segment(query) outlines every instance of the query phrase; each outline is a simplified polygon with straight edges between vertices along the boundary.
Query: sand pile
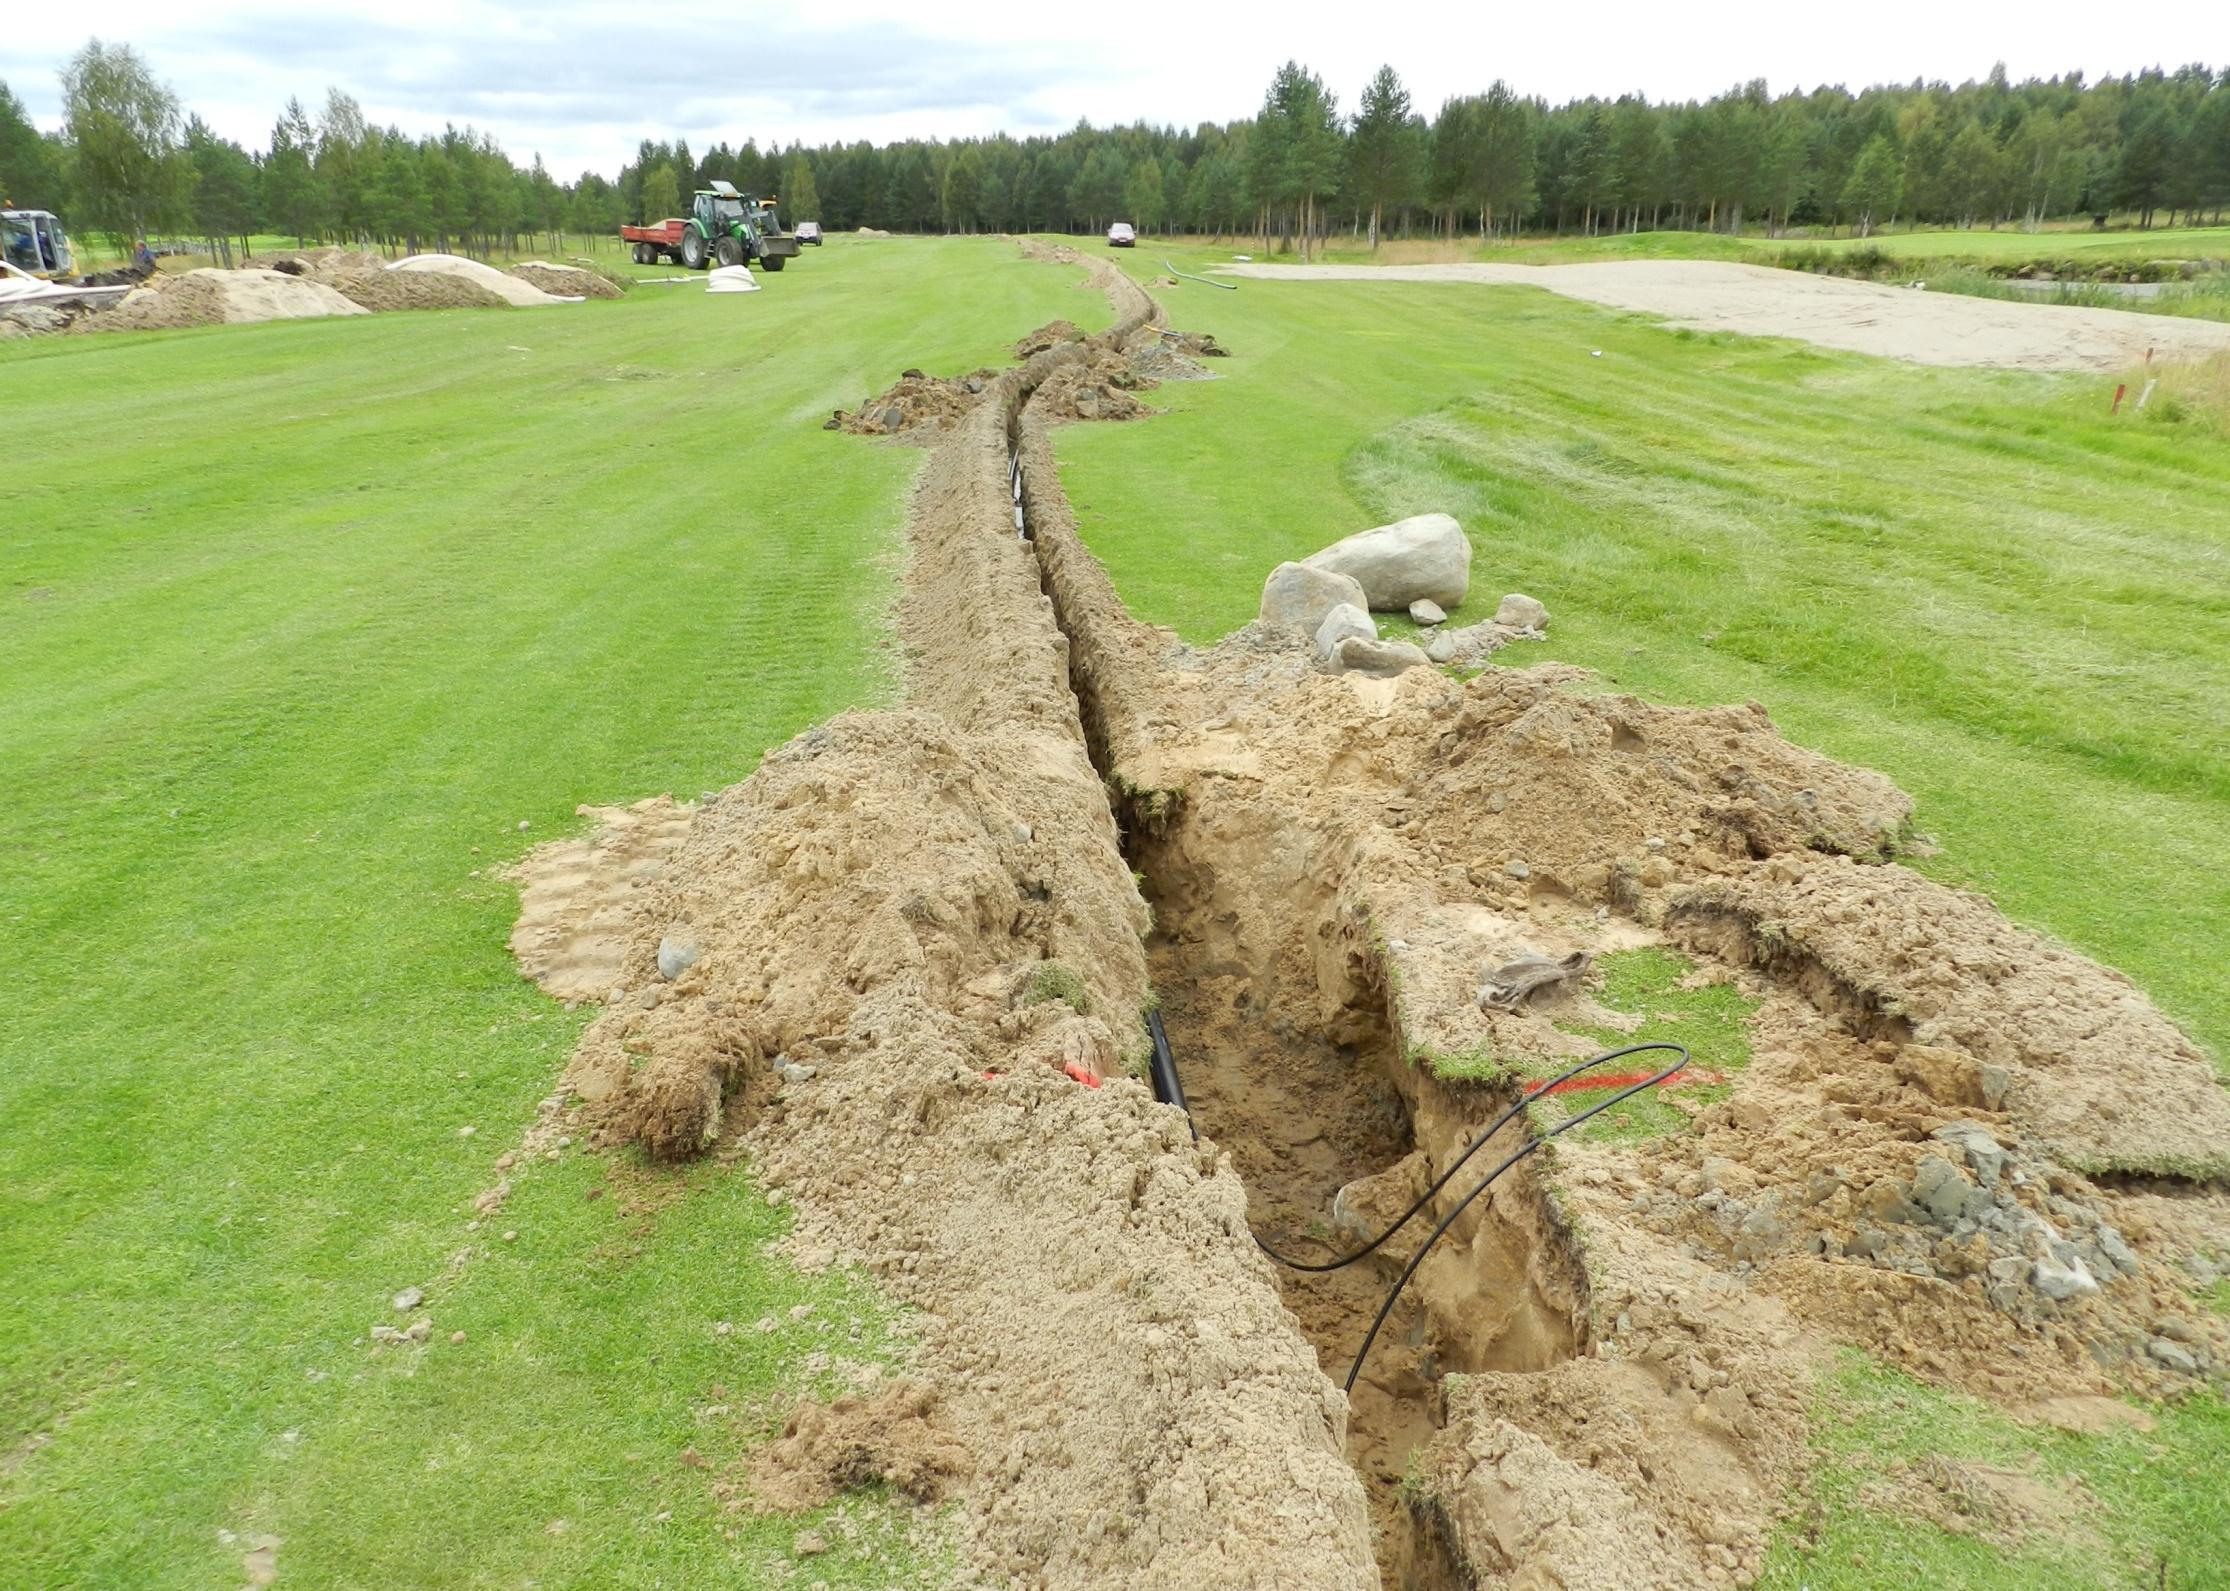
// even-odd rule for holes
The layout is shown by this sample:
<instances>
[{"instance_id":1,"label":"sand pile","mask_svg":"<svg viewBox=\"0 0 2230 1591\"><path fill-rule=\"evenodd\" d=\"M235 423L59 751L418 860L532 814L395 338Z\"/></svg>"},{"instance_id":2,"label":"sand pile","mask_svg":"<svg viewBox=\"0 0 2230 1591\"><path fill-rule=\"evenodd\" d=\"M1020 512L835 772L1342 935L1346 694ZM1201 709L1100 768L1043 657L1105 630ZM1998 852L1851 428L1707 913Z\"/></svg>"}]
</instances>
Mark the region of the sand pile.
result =
<instances>
[{"instance_id":1,"label":"sand pile","mask_svg":"<svg viewBox=\"0 0 2230 1591\"><path fill-rule=\"evenodd\" d=\"M159 275L105 311L79 318L71 329L82 331L170 329L207 325L253 323L279 319L363 314L367 311L328 285L272 270L202 268L175 275Z\"/></svg>"},{"instance_id":2,"label":"sand pile","mask_svg":"<svg viewBox=\"0 0 2230 1591\"><path fill-rule=\"evenodd\" d=\"M510 268L510 274L554 296L615 299L623 296L623 289L618 283L598 272L580 267L536 260L518 263Z\"/></svg>"},{"instance_id":3,"label":"sand pile","mask_svg":"<svg viewBox=\"0 0 2230 1591\"><path fill-rule=\"evenodd\" d=\"M328 285L366 310L378 312L425 309L506 307L506 300L464 276L441 273L404 273L391 271L383 257L371 252L329 248L276 260L271 269Z\"/></svg>"},{"instance_id":4,"label":"sand pile","mask_svg":"<svg viewBox=\"0 0 2230 1591\"><path fill-rule=\"evenodd\" d=\"M856 410L836 410L822 428L862 435L891 435L906 431L935 434L949 427L974 409L997 375L995 371L980 369L963 377L933 378L916 369L905 372L900 380L881 394L863 400Z\"/></svg>"},{"instance_id":5,"label":"sand pile","mask_svg":"<svg viewBox=\"0 0 2230 1591\"><path fill-rule=\"evenodd\" d=\"M564 301L527 282L481 262L449 254L422 254L395 261L388 269L405 273L421 272L460 277L482 288L514 306L529 307L553 304Z\"/></svg>"}]
</instances>

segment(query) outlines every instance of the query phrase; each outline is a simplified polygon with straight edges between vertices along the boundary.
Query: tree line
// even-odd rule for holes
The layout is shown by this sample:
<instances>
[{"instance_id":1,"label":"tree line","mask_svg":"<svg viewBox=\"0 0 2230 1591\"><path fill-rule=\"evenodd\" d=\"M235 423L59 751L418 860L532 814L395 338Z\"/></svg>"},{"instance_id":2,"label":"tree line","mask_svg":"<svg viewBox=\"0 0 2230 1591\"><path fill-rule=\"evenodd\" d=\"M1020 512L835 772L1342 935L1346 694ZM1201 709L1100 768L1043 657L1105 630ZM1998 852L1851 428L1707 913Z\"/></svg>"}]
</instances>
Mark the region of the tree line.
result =
<instances>
[{"instance_id":1,"label":"tree line","mask_svg":"<svg viewBox=\"0 0 2230 1591\"><path fill-rule=\"evenodd\" d=\"M1264 247L1314 248L1332 234L1499 238L1527 231L1874 229L1897 223L1996 227L2126 212L2142 225L2219 216L2230 200L2230 72L2199 65L2088 80L2080 73L2011 83L2001 65L1982 80L1773 94L1758 80L1705 100L1655 104L1639 94L1550 105L1500 82L1422 113L1392 67L1380 68L1348 115L1317 74L1294 62L1279 68L1253 118L1191 127L1079 125L1061 135L769 146L644 141L612 180L592 171L560 183L536 156L524 167L471 127L416 137L368 123L355 99L334 88L316 113L290 100L261 151L218 137L127 47L92 41L63 70L64 126L43 133L0 82L0 197L124 239L171 232L207 238L223 256L254 233L481 252L531 235L609 234L622 223L684 213L690 192L720 178L747 192L778 195L789 218L898 231L1095 231L1120 218L1144 230L1261 237Z\"/></svg>"}]
</instances>

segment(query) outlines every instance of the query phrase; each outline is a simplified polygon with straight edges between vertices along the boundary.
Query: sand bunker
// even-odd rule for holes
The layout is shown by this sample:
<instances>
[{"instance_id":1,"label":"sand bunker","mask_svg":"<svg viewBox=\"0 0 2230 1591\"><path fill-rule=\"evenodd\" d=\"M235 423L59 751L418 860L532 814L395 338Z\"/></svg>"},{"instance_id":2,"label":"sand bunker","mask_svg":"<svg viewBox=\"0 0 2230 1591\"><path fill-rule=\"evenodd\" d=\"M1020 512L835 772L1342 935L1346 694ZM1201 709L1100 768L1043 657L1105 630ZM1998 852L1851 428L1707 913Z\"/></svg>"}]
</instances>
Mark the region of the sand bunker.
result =
<instances>
[{"instance_id":1,"label":"sand bunker","mask_svg":"<svg viewBox=\"0 0 2230 1591\"><path fill-rule=\"evenodd\" d=\"M1222 274L1283 281L1385 281L1530 285L1615 309L1655 314L1684 327L1800 339L1822 346L1928 364L2055 370L2116 371L2138 364L2150 349L2167 358L2198 358L2230 348L2230 324L2109 309L2021 303L1926 291L1728 262L1665 260L1534 266L1482 263L1378 267L1234 264L1217 267Z\"/></svg>"},{"instance_id":2,"label":"sand bunker","mask_svg":"<svg viewBox=\"0 0 2230 1591\"><path fill-rule=\"evenodd\" d=\"M422 254L396 261L388 269L399 272L430 272L462 277L515 306L530 307L559 303L563 300L526 281L481 262L449 254Z\"/></svg>"}]
</instances>

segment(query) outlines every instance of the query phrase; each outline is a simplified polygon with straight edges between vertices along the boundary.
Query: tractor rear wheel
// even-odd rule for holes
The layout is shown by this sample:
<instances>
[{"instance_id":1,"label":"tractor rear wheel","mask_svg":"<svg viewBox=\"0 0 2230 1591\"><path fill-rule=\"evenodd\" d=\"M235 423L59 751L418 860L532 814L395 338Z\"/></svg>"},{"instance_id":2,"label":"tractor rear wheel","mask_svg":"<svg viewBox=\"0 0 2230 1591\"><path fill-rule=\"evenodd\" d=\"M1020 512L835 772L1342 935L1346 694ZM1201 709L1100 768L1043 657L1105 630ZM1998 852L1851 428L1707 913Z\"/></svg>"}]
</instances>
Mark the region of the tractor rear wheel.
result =
<instances>
[{"instance_id":1,"label":"tractor rear wheel","mask_svg":"<svg viewBox=\"0 0 2230 1591\"><path fill-rule=\"evenodd\" d=\"M778 272L784 267L786 257L777 255L772 256L762 255L759 260L763 270L769 272Z\"/></svg>"},{"instance_id":2,"label":"tractor rear wheel","mask_svg":"<svg viewBox=\"0 0 2230 1591\"><path fill-rule=\"evenodd\" d=\"M719 264L724 267L734 266L742 263L744 258L742 247L738 240L732 235L724 235L715 242L715 253Z\"/></svg>"},{"instance_id":3,"label":"tractor rear wheel","mask_svg":"<svg viewBox=\"0 0 2230 1591\"><path fill-rule=\"evenodd\" d=\"M704 270L708 262L705 240L697 233L692 230L684 233L681 242L681 255L683 267L692 270Z\"/></svg>"}]
</instances>

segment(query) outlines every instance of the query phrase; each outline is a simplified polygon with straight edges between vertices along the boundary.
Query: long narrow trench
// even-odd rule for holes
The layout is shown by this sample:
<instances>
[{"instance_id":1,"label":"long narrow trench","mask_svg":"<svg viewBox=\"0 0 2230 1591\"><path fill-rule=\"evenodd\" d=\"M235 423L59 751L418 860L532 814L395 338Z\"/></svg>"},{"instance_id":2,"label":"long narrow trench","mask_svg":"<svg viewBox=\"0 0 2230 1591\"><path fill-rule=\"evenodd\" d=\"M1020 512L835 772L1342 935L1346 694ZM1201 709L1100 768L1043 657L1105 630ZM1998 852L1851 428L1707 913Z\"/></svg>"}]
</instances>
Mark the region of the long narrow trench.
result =
<instances>
[{"instance_id":1,"label":"long narrow trench","mask_svg":"<svg viewBox=\"0 0 2230 1591\"><path fill-rule=\"evenodd\" d=\"M1154 910L1156 929L1147 946L1150 975L1200 1135L1228 1153L1248 1192L1250 1224L1259 1240L1296 1259L1321 1262L1351 1251L1397 1218L1509 1102L1494 1090L1450 1088L1408 1063L1378 994L1343 1007L1335 1027L1316 1019L1324 1003L1316 986L1281 988L1274 951L1240 943L1233 924L1244 915L1305 922L1320 901L1266 901L1246 859L1276 854L1275 836L1206 838L1184 815L1130 813L1116 801L1123 850ZM1369 1497L1381 1583L1391 1591L1452 1591L1475 1582L1446 1551L1435 1514L1412 1507L1412 1461L1445 1422L1441 1383L1449 1373L1540 1370L1575 1355L1584 1329L1584 1282L1554 1244L1541 1245L1540 1198L1529 1176L1512 1176L1474 1205L1433 1251L1382 1328L1350 1398L1347 1450ZM1518 1120L1384 1250L1341 1270L1312 1274L1274 1265L1284 1301L1334 1386L1342 1383L1387 1293L1433 1225L1491 1168L1524 1142ZM1093 764L1115 790L1106 715L1082 660L1096 603L1071 611L1041 544L1041 583L1070 647L1071 679ZM1025 399L1009 416L1009 443L1038 466L1024 482L1033 520L1061 498L1050 455Z\"/></svg>"}]
</instances>

